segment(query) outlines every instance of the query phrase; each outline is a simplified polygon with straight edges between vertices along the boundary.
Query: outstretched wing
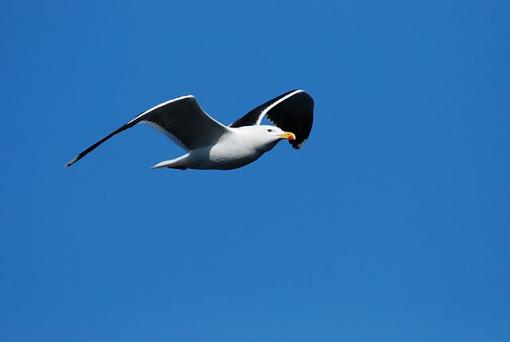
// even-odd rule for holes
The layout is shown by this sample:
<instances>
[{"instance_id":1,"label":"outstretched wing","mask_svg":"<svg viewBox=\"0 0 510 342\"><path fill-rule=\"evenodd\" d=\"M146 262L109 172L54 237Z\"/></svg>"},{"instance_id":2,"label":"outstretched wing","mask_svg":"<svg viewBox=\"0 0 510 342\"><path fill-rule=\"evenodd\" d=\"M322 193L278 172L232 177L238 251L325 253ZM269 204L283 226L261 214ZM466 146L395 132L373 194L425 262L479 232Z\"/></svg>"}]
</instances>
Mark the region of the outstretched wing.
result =
<instances>
[{"instance_id":1,"label":"outstretched wing","mask_svg":"<svg viewBox=\"0 0 510 342\"><path fill-rule=\"evenodd\" d=\"M192 150L198 148L215 144L218 140L229 129L214 119L204 112L197 102L194 96L189 95L167 101L156 106L142 113L133 119L87 148L66 164L67 167L72 165L110 138L119 133L139 123L147 123L156 128L187 150Z\"/></svg>"},{"instance_id":2,"label":"outstretched wing","mask_svg":"<svg viewBox=\"0 0 510 342\"><path fill-rule=\"evenodd\" d=\"M294 148L299 149L310 135L313 122L313 115L314 103L312 97L303 90L299 90L290 91L272 99L269 101L255 108L239 119L230 125L230 127L238 127L255 125L259 125L265 116L277 126L283 130L293 132L296 136L296 140L289 141Z\"/></svg>"}]
</instances>

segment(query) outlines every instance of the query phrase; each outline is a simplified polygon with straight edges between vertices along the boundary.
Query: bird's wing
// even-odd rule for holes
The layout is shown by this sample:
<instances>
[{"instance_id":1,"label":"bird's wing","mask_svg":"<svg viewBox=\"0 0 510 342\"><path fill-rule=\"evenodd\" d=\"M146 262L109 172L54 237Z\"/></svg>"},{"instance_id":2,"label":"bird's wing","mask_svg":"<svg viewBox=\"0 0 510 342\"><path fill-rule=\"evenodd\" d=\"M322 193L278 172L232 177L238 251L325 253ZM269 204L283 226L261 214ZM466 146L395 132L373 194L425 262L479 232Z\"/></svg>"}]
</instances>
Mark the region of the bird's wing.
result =
<instances>
[{"instance_id":1,"label":"bird's wing","mask_svg":"<svg viewBox=\"0 0 510 342\"><path fill-rule=\"evenodd\" d=\"M296 136L296 140L288 140L294 148L299 149L310 135L313 122L313 116L314 102L311 96L303 90L299 90L290 91L272 99L265 103L255 108L230 125L230 127L239 127L244 126L259 125L265 116L277 126L283 130L293 132Z\"/></svg>"},{"instance_id":2,"label":"bird's wing","mask_svg":"<svg viewBox=\"0 0 510 342\"><path fill-rule=\"evenodd\" d=\"M170 100L160 104L142 113L119 128L98 141L83 151L65 165L70 166L75 163L107 140L119 133L139 123L147 123L156 128L162 132L185 149L190 150L215 144L222 135L229 130L229 128L215 120L202 110L194 96L190 95Z\"/></svg>"}]
</instances>

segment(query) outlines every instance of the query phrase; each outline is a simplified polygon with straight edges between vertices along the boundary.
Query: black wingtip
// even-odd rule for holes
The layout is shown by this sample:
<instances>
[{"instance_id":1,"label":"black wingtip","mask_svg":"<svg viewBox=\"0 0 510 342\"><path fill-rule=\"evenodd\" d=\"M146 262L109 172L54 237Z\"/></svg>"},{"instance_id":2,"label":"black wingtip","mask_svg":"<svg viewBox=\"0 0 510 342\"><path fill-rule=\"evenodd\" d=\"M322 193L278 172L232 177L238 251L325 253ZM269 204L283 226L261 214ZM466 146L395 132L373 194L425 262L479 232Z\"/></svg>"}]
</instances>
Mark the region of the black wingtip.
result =
<instances>
[{"instance_id":1,"label":"black wingtip","mask_svg":"<svg viewBox=\"0 0 510 342\"><path fill-rule=\"evenodd\" d=\"M65 168L67 168L73 165L78 159L78 157L76 157L66 163L65 166Z\"/></svg>"}]
</instances>

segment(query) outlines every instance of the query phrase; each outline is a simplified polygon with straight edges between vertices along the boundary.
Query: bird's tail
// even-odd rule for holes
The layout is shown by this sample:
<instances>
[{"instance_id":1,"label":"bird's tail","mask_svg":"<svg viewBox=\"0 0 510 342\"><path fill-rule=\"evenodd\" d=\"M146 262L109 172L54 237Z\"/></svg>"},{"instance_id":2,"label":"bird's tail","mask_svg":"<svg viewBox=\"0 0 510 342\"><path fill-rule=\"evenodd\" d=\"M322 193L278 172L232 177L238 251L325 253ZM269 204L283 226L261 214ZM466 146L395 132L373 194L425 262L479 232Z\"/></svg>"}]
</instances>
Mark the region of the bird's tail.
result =
<instances>
[{"instance_id":1,"label":"bird's tail","mask_svg":"<svg viewBox=\"0 0 510 342\"><path fill-rule=\"evenodd\" d=\"M186 170L188 167L188 158L189 154L186 154L182 156L171 160L168 160L162 161L152 166L153 169L162 168L171 168L175 169Z\"/></svg>"}]
</instances>

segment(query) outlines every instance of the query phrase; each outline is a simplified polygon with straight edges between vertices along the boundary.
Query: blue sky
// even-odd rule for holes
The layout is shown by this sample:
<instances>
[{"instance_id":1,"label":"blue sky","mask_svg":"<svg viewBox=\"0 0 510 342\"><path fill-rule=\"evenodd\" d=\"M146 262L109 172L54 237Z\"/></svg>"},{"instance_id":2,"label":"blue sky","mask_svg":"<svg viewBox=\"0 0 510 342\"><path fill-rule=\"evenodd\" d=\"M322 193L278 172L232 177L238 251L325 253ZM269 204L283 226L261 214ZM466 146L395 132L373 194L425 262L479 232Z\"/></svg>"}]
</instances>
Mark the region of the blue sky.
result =
<instances>
[{"instance_id":1,"label":"blue sky","mask_svg":"<svg viewBox=\"0 0 510 342\"><path fill-rule=\"evenodd\" d=\"M3 128L0 141L2 163L0 193L0 341L508 341L510 337L510 209L510 169L509 62L510 6L504 1L338 1L324 2L282 1L80 2L3 1L0 12ZM299 153L283 142L251 166L228 172L148 170L153 163L182 154L180 148L147 126L136 127L116 137L71 168L62 165L82 149L142 111L162 101L191 92L209 113L226 124L268 99L293 88L305 88L315 98L315 124L309 141Z\"/></svg>"}]
</instances>

